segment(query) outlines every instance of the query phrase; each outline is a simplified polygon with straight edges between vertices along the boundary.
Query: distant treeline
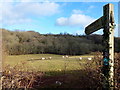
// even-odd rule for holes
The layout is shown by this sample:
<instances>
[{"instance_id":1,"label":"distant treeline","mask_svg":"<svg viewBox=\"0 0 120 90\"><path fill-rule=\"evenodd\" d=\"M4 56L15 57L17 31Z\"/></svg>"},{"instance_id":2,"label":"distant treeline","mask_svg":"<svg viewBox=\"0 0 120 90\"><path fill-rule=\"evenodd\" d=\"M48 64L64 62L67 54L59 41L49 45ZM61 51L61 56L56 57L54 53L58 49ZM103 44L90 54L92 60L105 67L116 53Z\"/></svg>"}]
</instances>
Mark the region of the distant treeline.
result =
<instances>
[{"instance_id":1,"label":"distant treeline","mask_svg":"<svg viewBox=\"0 0 120 90\"><path fill-rule=\"evenodd\" d=\"M6 49L7 53L11 55L29 54L41 54L41 53L60 54L74 55L87 54L91 52L95 52L98 51L102 52L103 48L102 41L102 36L100 35L87 35L89 36L83 35L71 35L67 33L61 34L56 34L58 35L52 34L44 34L44 35L37 32L31 31L10 31L3 29L1 29L3 33L3 44ZM120 38L115 38L115 50L116 52L120 52Z\"/></svg>"}]
</instances>

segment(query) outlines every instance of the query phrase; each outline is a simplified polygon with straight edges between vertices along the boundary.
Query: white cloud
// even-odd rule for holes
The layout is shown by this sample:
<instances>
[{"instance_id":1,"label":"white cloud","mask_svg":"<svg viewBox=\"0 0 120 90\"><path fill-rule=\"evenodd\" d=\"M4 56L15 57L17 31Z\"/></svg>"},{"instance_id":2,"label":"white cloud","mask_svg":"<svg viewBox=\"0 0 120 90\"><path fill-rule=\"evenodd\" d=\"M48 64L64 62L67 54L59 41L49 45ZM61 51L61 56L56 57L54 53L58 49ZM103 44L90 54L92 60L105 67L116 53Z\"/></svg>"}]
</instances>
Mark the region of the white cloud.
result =
<instances>
[{"instance_id":1,"label":"white cloud","mask_svg":"<svg viewBox=\"0 0 120 90\"><path fill-rule=\"evenodd\" d=\"M95 19L89 16L82 14L73 14L69 17L64 18L66 17L61 17L56 20L56 25L61 26L71 26L84 27L94 21Z\"/></svg>"},{"instance_id":2,"label":"white cloud","mask_svg":"<svg viewBox=\"0 0 120 90\"><path fill-rule=\"evenodd\" d=\"M21 2L33 2L33 0L18 0Z\"/></svg>"},{"instance_id":3,"label":"white cloud","mask_svg":"<svg viewBox=\"0 0 120 90\"><path fill-rule=\"evenodd\" d=\"M0 2L36 2L33 0L0 0ZM37 2L39 2L38 0Z\"/></svg>"},{"instance_id":4,"label":"white cloud","mask_svg":"<svg viewBox=\"0 0 120 90\"><path fill-rule=\"evenodd\" d=\"M21 3L16 6L17 10L21 10L20 11L25 13L26 14L31 14L43 16L47 16L55 14L59 12L59 4L47 2L45 3ZM21 9L22 6L23 9Z\"/></svg>"},{"instance_id":5,"label":"white cloud","mask_svg":"<svg viewBox=\"0 0 120 90\"><path fill-rule=\"evenodd\" d=\"M0 2L50 2L52 0L0 0Z\"/></svg>"},{"instance_id":6,"label":"white cloud","mask_svg":"<svg viewBox=\"0 0 120 90\"><path fill-rule=\"evenodd\" d=\"M48 16L53 15L59 12L59 6L60 8L59 4L50 2L39 3L21 2L16 3L10 2L12 3L0 3L0 8L2 8L2 11L0 13L0 23L1 21L3 25L7 25L14 24L23 23L27 22L27 23L32 21L31 15L32 16L38 17L44 16Z\"/></svg>"},{"instance_id":7,"label":"white cloud","mask_svg":"<svg viewBox=\"0 0 120 90\"><path fill-rule=\"evenodd\" d=\"M62 26L67 26L68 24L68 18L61 17L56 20L56 24Z\"/></svg>"},{"instance_id":8,"label":"white cloud","mask_svg":"<svg viewBox=\"0 0 120 90\"><path fill-rule=\"evenodd\" d=\"M13 2L15 0L0 0L0 2Z\"/></svg>"}]
</instances>

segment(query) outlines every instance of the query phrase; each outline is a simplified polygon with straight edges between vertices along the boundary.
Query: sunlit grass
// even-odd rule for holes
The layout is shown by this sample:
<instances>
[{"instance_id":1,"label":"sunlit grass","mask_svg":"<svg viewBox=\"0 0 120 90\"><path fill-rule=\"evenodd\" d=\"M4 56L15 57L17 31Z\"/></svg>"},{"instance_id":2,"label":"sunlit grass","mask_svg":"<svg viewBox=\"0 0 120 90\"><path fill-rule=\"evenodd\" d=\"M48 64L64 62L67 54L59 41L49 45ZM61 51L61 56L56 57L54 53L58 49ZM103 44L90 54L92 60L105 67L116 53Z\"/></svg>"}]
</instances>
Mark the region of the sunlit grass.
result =
<instances>
[{"instance_id":1,"label":"sunlit grass","mask_svg":"<svg viewBox=\"0 0 120 90\"><path fill-rule=\"evenodd\" d=\"M28 70L30 69L34 69L38 71L60 71L67 70L65 71L70 70L77 70L82 69L82 65L81 67L79 63L84 63L82 64L86 63L87 59L86 57L94 57L89 55L77 56L69 56L69 58L62 58L63 55L47 54L29 54L27 55L18 55L6 56L6 61L5 63L6 65L9 64L12 66L16 65L17 64L21 64L19 63L24 62L26 66L26 68L23 68ZM48 58L48 57L52 57L52 59L50 60L41 60L39 59L43 57ZM79 57L83 57L83 60L79 60Z\"/></svg>"}]
</instances>

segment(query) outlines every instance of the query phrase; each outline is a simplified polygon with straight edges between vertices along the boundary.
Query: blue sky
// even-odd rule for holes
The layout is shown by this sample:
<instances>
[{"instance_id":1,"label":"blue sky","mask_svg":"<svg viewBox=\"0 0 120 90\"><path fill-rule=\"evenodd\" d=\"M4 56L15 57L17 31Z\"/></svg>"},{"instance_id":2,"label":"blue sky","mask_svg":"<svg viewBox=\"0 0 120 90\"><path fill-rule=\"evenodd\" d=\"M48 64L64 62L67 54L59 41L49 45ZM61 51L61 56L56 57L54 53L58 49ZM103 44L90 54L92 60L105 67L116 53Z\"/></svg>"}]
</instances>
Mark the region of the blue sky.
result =
<instances>
[{"instance_id":1,"label":"blue sky","mask_svg":"<svg viewBox=\"0 0 120 90\"><path fill-rule=\"evenodd\" d=\"M89 24L103 15L103 6L109 2L43 2L7 2L5 3L0 3L0 8L2 8L2 11L0 15L0 21L2 25L0 28L3 28L11 30L21 30L26 31L33 30L42 34L50 33L57 34L66 32L71 34L75 34L77 33L82 35L85 34L84 31L85 27ZM115 19L117 26L118 24L118 3L116 2L110 2L115 5L114 6ZM115 32L115 36L118 36L118 31L116 26ZM102 30L100 30L94 33L101 34L102 34Z\"/></svg>"}]
</instances>

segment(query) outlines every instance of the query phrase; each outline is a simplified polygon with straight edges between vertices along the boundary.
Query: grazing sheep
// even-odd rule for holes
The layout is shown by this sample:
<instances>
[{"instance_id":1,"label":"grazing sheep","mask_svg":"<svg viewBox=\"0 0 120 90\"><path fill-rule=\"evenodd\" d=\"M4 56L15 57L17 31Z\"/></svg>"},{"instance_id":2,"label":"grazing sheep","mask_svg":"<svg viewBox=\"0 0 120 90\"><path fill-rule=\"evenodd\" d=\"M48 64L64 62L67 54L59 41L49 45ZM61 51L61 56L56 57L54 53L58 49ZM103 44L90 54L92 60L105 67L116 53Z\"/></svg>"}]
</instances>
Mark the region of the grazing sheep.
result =
<instances>
[{"instance_id":1,"label":"grazing sheep","mask_svg":"<svg viewBox=\"0 0 120 90\"><path fill-rule=\"evenodd\" d=\"M69 56L67 54L66 56L62 56L62 58L69 58Z\"/></svg>"},{"instance_id":2,"label":"grazing sheep","mask_svg":"<svg viewBox=\"0 0 120 90\"><path fill-rule=\"evenodd\" d=\"M47 58L51 60L53 58L51 57Z\"/></svg>"},{"instance_id":3,"label":"grazing sheep","mask_svg":"<svg viewBox=\"0 0 120 90\"><path fill-rule=\"evenodd\" d=\"M91 56L90 58L89 56L88 60L92 60Z\"/></svg>"},{"instance_id":4,"label":"grazing sheep","mask_svg":"<svg viewBox=\"0 0 120 90\"><path fill-rule=\"evenodd\" d=\"M68 58L69 58L67 54L65 57Z\"/></svg>"},{"instance_id":5,"label":"grazing sheep","mask_svg":"<svg viewBox=\"0 0 120 90\"><path fill-rule=\"evenodd\" d=\"M62 58L65 58L65 56L62 56Z\"/></svg>"},{"instance_id":6,"label":"grazing sheep","mask_svg":"<svg viewBox=\"0 0 120 90\"><path fill-rule=\"evenodd\" d=\"M45 58L43 57L40 59L45 60Z\"/></svg>"},{"instance_id":7,"label":"grazing sheep","mask_svg":"<svg viewBox=\"0 0 120 90\"><path fill-rule=\"evenodd\" d=\"M79 60L82 60L82 57L79 57Z\"/></svg>"}]
</instances>

